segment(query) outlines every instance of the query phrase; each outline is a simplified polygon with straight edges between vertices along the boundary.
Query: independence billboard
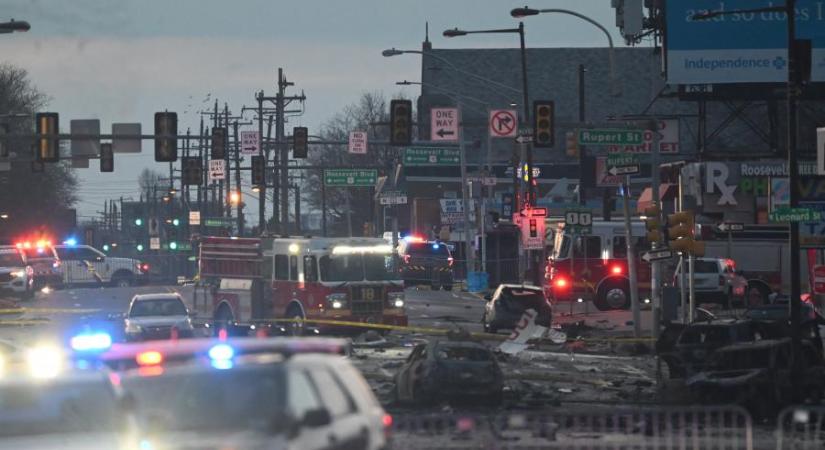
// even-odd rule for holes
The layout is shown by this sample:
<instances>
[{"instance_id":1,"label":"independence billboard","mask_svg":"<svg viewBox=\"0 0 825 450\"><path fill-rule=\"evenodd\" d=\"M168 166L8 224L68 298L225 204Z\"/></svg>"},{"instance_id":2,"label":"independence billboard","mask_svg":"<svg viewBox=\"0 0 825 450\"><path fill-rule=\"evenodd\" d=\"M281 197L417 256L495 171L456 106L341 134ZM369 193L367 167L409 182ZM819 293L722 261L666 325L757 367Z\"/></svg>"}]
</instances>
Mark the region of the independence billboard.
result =
<instances>
[{"instance_id":1,"label":"independence billboard","mask_svg":"<svg viewBox=\"0 0 825 450\"><path fill-rule=\"evenodd\" d=\"M704 20L692 20L694 14L710 11L730 11L784 5L784 0L667 0L666 5L666 26L667 76L669 84L761 83L787 82L787 41L786 14L782 12L735 13ZM812 39L811 81L825 82L825 0L797 0L797 39Z\"/></svg>"}]
</instances>

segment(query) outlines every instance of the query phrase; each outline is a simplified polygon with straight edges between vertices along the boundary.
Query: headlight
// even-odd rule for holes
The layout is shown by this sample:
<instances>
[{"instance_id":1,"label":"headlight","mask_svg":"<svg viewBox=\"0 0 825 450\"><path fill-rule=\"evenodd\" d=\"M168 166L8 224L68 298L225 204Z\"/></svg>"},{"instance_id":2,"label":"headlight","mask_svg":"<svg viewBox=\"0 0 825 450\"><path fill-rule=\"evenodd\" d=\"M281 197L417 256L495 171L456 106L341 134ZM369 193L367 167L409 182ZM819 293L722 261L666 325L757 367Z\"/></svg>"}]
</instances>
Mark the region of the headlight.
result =
<instances>
[{"instance_id":1,"label":"headlight","mask_svg":"<svg viewBox=\"0 0 825 450\"><path fill-rule=\"evenodd\" d=\"M390 305L396 308L400 308L404 306L404 301L405 297L404 292L392 292L388 294L388 300Z\"/></svg>"},{"instance_id":2,"label":"headlight","mask_svg":"<svg viewBox=\"0 0 825 450\"><path fill-rule=\"evenodd\" d=\"M325 297L327 302L332 309L341 309L345 307L347 297L345 293L332 293L334 294L329 294Z\"/></svg>"},{"instance_id":3,"label":"headlight","mask_svg":"<svg viewBox=\"0 0 825 450\"><path fill-rule=\"evenodd\" d=\"M25 278L26 276L26 271L22 270L17 271L11 272L11 275L14 277L21 278Z\"/></svg>"},{"instance_id":4,"label":"headlight","mask_svg":"<svg viewBox=\"0 0 825 450\"><path fill-rule=\"evenodd\" d=\"M58 375L62 369L62 353L59 348L48 346L31 348L26 355L26 359L28 364L30 374L36 378L52 378Z\"/></svg>"},{"instance_id":5,"label":"headlight","mask_svg":"<svg viewBox=\"0 0 825 450\"><path fill-rule=\"evenodd\" d=\"M127 322L125 329L125 332L131 334L141 333L142 330L140 326L136 324Z\"/></svg>"}]
</instances>

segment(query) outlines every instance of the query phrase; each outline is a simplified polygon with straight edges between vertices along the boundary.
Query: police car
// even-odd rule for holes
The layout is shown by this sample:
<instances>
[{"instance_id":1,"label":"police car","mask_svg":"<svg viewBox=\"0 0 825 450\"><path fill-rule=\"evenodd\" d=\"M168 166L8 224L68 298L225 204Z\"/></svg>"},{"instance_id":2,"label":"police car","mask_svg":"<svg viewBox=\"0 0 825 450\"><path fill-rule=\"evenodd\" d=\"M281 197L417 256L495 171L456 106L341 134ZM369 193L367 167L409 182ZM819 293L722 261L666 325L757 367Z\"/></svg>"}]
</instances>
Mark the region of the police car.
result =
<instances>
[{"instance_id":1,"label":"police car","mask_svg":"<svg viewBox=\"0 0 825 450\"><path fill-rule=\"evenodd\" d=\"M118 449L135 448L133 420L121 407L119 378L111 372L77 364L67 359L67 354L57 347L46 345L40 345L24 350L14 359L0 355L0 364L3 374L0 378L0 449Z\"/></svg>"},{"instance_id":2,"label":"police car","mask_svg":"<svg viewBox=\"0 0 825 450\"><path fill-rule=\"evenodd\" d=\"M343 340L304 338L246 338L210 339L199 338L176 341L158 341L115 345L98 357L106 364L118 370L126 395L133 407L138 420L141 448L270 448L303 449L339 448L379 449L386 447L392 417L385 413L361 374L342 355L348 344Z\"/></svg>"},{"instance_id":3,"label":"police car","mask_svg":"<svg viewBox=\"0 0 825 450\"><path fill-rule=\"evenodd\" d=\"M437 241L428 241L418 236L407 236L398 243L400 272L406 286L428 285L433 289L443 288L445 290L451 290L453 283L453 264L454 260L447 244Z\"/></svg>"},{"instance_id":4,"label":"police car","mask_svg":"<svg viewBox=\"0 0 825 450\"><path fill-rule=\"evenodd\" d=\"M15 295L21 298L29 298L33 297L34 293L32 282L33 276L31 267L26 263L25 256L19 249L14 246L0 246L0 296L5 293Z\"/></svg>"}]
</instances>

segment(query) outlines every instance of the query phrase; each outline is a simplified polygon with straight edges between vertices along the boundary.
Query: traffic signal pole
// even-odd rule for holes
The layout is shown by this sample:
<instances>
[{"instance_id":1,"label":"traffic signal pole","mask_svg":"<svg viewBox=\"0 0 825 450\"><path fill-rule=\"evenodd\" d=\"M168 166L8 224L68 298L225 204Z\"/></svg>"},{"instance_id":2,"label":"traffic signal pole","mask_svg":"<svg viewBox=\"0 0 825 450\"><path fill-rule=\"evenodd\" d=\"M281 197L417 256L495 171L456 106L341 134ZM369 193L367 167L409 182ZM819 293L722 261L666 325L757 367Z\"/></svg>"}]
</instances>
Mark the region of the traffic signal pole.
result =
<instances>
[{"instance_id":1,"label":"traffic signal pole","mask_svg":"<svg viewBox=\"0 0 825 450\"><path fill-rule=\"evenodd\" d=\"M472 237L474 229L471 225L470 218L470 207L467 178L466 159L466 147L464 143L463 134L464 125L462 121L463 115L463 103L460 96L457 96L459 119L458 136L459 142L460 162L461 188L463 209L464 229L465 244L466 270L465 278L469 284L469 274L475 271L475 263L473 241Z\"/></svg>"},{"instance_id":2,"label":"traffic signal pole","mask_svg":"<svg viewBox=\"0 0 825 450\"><path fill-rule=\"evenodd\" d=\"M628 175L622 188L623 198L623 212L626 235L627 258L628 266L629 284L634 330L634 337L638 338L641 337L641 325L640 308L638 294L638 285L635 246L633 242L629 201L630 193L630 178Z\"/></svg>"},{"instance_id":3,"label":"traffic signal pole","mask_svg":"<svg viewBox=\"0 0 825 450\"><path fill-rule=\"evenodd\" d=\"M660 172L659 163L660 143L657 120L651 120L649 127L652 133L651 164L651 168L652 186L651 191L653 203L658 206L658 213L657 222L661 223L662 211L660 197ZM661 279L662 273L660 261L651 261L651 293L652 337L657 340L659 336L660 321L661 295ZM657 249L658 244L654 242L650 245L653 250Z\"/></svg>"},{"instance_id":4,"label":"traffic signal pole","mask_svg":"<svg viewBox=\"0 0 825 450\"><path fill-rule=\"evenodd\" d=\"M235 180L236 190L239 194L241 191L240 155L239 136L239 124L237 120L233 121L234 145ZM242 212L242 202L240 199L236 206L236 215L238 232L238 236L243 236L244 228L244 220Z\"/></svg>"}]
</instances>

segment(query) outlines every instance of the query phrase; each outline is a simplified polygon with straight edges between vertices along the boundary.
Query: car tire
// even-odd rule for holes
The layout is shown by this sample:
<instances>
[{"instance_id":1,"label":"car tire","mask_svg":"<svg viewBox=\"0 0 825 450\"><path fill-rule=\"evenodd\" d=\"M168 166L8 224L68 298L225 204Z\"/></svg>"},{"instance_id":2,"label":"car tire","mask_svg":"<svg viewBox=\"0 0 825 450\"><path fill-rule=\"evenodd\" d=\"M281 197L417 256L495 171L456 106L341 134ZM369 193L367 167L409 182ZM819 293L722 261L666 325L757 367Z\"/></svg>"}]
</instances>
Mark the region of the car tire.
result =
<instances>
[{"instance_id":1,"label":"car tire","mask_svg":"<svg viewBox=\"0 0 825 450\"><path fill-rule=\"evenodd\" d=\"M599 311L620 310L630 309L631 303L629 287L626 281L607 281L600 287L594 300L594 304Z\"/></svg>"},{"instance_id":2,"label":"car tire","mask_svg":"<svg viewBox=\"0 0 825 450\"><path fill-rule=\"evenodd\" d=\"M287 333L292 336L303 336L305 331L306 325L302 322L290 322L287 329ZM289 306L286 313L286 318L290 319L304 321L305 317L302 310L294 304Z\"/></svg>"},{"instance_id":3,"label":"car tire","mask_svg":"<svg viewBox=\"0 0 825 450\"><path fill-rule=\"evenodd\" d=\"M124 275L117 275L112 278L111 283L112 287L118 287L122 288L131 287L133 284L133 277Z\"/></svg>"},{"instance_id":4,"label":"car tire","mask_svg":"<svg viewBox=\"0 0 825 450\"><path fill-rule=\"evenodd\" d=\"M230 307L225 304L221 304L215 314L214 319L214 325L215 334L218 335L221 329L229 331L228 330L229 327L234 320L234 318Z\"/></svg>"}]
</instances>

